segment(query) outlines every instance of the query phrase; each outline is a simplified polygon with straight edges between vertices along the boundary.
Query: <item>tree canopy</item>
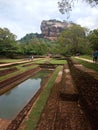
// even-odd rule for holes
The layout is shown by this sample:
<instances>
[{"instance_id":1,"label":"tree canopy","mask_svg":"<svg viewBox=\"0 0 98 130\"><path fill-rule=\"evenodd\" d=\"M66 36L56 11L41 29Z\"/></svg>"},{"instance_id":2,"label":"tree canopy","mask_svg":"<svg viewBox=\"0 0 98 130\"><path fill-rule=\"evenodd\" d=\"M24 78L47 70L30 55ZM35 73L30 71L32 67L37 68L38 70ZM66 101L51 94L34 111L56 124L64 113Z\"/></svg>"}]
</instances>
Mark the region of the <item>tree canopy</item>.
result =
<instances>
[{"instance_id":1,"label":"tree canopy","mask_svg":"<svg viewBox=\"0 0 98 130\"><path fill-rule=\"evenodd\" d=\"M88 37L90 43L90 47L94 50L98 50L98 29L95 29L91 31L90 32L89 34Z\"/></svg>"},{"instance_id":2,"label":"tree canopy","mask_svg":"<svg viewBox=\"0 0 98 130\"><path fill-rule=\"evenodd\" d=\"M62 54L65 55L80 53L82 54L86 53L89 49L88 42L86 37L86 33L87 29L82 27L79 25L75 25L73 26L68 28L63 31L58 38L58 42L60 45L60 47L59 47L61 51Z\"/></svg>"},{"instance_id":3,"label":"tree canopy","mask_svg":"<svg viewBox=\"0 0 98 130\"><path fill-rule=\"evenodd\" d=\"M57 39L57 41L50 41L43 38L39 37L40 35L37 36L36 34L30 34L30 37L29 34L21 40L20 41L16 41L16 36L12 33L6 28L0 28L0 55L6 56L12 58L19 57L23 56L22 57L29 55L45 55L49 53L53 54L54 55L59 55L57 54L66 55L74 55L78 53L83 54L90 54L92 50L98 50L98 29L93 30L88 33L88 29L82 27L79 25L75 24L67 28L62 32L61 33Z\"/></svg>"},{"instance_id":4,"label":"tree canopy","mask_svg":"<svg viewBox=\"0 0 98 130\"><path fill-rule=\"evenodd\" d=\"M15 35L8 30L10 29L5 28L1 29L3 28L0 28L0 53L1 55L12 56L15 52L16 54L17 48L17 46L15 41L16 37L16 35Z\"/></svg>"}]
</instances>

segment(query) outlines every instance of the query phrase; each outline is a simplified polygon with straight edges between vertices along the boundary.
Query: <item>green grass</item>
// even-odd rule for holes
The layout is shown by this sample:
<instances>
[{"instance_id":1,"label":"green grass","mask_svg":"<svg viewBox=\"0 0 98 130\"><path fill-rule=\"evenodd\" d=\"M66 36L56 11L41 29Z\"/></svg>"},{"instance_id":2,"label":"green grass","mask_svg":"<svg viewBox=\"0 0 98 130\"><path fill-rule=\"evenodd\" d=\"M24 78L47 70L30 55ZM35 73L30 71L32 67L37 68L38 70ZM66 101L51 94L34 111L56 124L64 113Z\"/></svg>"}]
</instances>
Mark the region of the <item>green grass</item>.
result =
<instances>
[{"instance_id":1,"label":"green grass","mask_svg":"<svg viewBox=\"0 0 98 130\"><path fill-rule=\"evenodd\" d=\"M34 59L34 63L41 64L45 63L48 59L46 58L40 58L35 60Z\"/></svg>"},{"instance_id":2,"label":"green grass","mask_svg":"<svg viewBox=\"0 0 98 130\"><path fill-rule=\"evenodd\" d=\"M62 60L52 59L49 61L49 63L54 64L66 64L67 63L66 60Z\"/></svg>"},{"instance_id":3,"label":"green grass","mask_svg":"<svg viewBox=\"0 0 98 130\"><path fill-rule=\"evenodd\" d=\"M66 64L66 60L60 60L48 58L43 58L45 59L39 59L34 61L34 63L41 64L46 63L44 62L48 62L52 64Z\"/></svg>"},{"instance_id":4,"label":"green grass","mask_svg":"<svg viewBox=\"0 0 98 130\"><path fill-rule=\"evenodd\" d=\"M38 122L40 118L40 116L46 104L48 98L51 90L53 86L55 80L59 71L61 70L61 66L60 66L58 67L57 67L51 78L50 78L43 91L41 94L39 99L35 105L33 109L32 109L27 121L25 121L25 130L35 130L35 126L36 127Z\"/></svg>"},{"instance_id":5,"label":"green grass","mask_svg":"<svg viewBox=\"0 0 98 130\"><path fill-rule=\"evenodd\" d=\"M93 63L89 63L89 62L78 59L73 58L74 61L78 62L88 68L92 69L96 71L98 71L98 64Z\"/></svg>"}]
</instances>

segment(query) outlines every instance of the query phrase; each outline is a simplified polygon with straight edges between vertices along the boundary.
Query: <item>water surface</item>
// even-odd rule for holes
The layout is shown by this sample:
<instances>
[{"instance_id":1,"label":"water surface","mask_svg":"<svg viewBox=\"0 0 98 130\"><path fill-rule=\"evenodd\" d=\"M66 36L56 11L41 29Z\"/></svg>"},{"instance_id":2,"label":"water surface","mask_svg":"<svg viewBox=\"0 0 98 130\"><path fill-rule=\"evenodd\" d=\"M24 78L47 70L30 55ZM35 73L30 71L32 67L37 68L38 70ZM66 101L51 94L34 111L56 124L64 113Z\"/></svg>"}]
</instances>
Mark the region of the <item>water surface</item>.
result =
<instances>
[{"instance_id":1,"label":"water surface","mask_svg":"<svg viewBox=\"0 0 98 130\"><path fill-rule=\"evenodd\" d=\"M14 88L10 90L4 94L0 96L0 118L7 119L13 119L23 107L27 104L29 100L33 97L40 87L43 81L43 79L44 81L46 76L47 78L47 75L51 72L49 71L41 71L39 72L34 76L30 78L22 83L18 85Z\"/></svg>"}]
</instances>

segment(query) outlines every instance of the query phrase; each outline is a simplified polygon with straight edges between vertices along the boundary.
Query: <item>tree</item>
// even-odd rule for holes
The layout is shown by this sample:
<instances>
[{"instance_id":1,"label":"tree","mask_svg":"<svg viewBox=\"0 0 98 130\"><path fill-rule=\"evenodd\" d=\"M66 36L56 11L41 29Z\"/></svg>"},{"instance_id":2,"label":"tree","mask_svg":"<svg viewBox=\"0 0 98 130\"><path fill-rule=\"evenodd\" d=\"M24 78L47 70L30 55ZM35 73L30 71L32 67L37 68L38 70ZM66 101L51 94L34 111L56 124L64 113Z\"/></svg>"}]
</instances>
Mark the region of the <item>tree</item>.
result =
<instances>
[{"instance_id":1,"label":"tree","mask_svg":"<svg viewBox=\"0 0 98 130\"><path fill-rule=\"evenodd\" d=\"M60 0L62 1L58 2L58 7L60 12L63 14L67 13L67 18L69 18L70 14L69 16L70 13L68 12L72 11L72 9L74 5L75 1L79 1L77 0ZM98 5L98 0L83 0L88 3L92 6Z\"/></svg>"},{"instance_id":2,"label":"tree","mask_svg":"<svg viewBox=\"0 0 98 130\"><path fill-rule=\"evenodd\" d=\"M0 54L2 55L11 56L12 57L15 52L16 54L17 50L17 45L15 41L16 37L13 33L12 33L6 28L2 29L1 27L0 29Z\"/></svg>"},{"instance_id":3,"label":"tree","mask_svg":"<svg viewBox=\"0 0 98 130\"><path fill-rule=\"evenodd\" d=\"M94 29L92 32L91 30L88 36L89 41L90 43L90 47L94 50L98 50L98 29Z\"/></svg>"},{"instance_id":4,"label":"tree","mask_svg":"<svg viewBox=\"0 0 98 130\"><path fill-rule=\"evenodd\" d=\"M40 38L33 38L33 39L29 41L26 43L21 43L20 41L19 45L20 43L19 47L20 45L20 50L22 53L20 54L29 55L43 55L48 53L48 46L45 41L44 39Z\"/></svg>"},{"instance_id":5,"label":"tree","mask_svg":"<svg viewBox=\"0 0 98 130\"><path fill-rule=\"evenodd\" d=\"M82 54L86 52L87 50L88 52L88 44L86 36L86 33L87 29L82 27L78 25L74 25L74 26L68 28L63 31L58 38L58 42L60 45L60 47L59 47L61 51L62 54L64 55L69 54L67 55L71 54L82 53Z\"/></svg>"}]
</instances>

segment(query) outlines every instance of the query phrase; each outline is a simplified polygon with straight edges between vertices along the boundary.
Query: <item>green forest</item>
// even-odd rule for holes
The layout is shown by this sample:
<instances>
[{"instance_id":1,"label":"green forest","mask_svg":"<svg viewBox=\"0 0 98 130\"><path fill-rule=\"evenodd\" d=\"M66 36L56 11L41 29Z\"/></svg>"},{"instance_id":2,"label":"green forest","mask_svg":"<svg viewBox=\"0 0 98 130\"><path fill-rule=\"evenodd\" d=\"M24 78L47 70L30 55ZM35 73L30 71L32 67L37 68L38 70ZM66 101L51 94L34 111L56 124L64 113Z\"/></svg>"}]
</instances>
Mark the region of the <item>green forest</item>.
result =
<instances>
[{"instance_id":1,"label":"green forest","mask_svg":"<svg viewBox=\"0 0 98 130\"><path fill-rule=\"evenodd\" d=\"M15 34L11 33L9 29L7 28L0 28L0 57L17 58L23 56L23 57L29 55L45 55L49 54L56 55L62 55L66 56L68 55L73 56L71 55L76 55L76 53L78 53L82 55L92 55L92 51L97 50L98 50L98 29L95 29L91 31L89 29L82 27L79 25L74 25L66 29L62 32L60 34L57 38L57 40L53 41L48 40L43 38L43 37L41 34L33 33L28 34L19 40L16 40L16 38L17 38Z\"/></svg>"}]
</instances>

